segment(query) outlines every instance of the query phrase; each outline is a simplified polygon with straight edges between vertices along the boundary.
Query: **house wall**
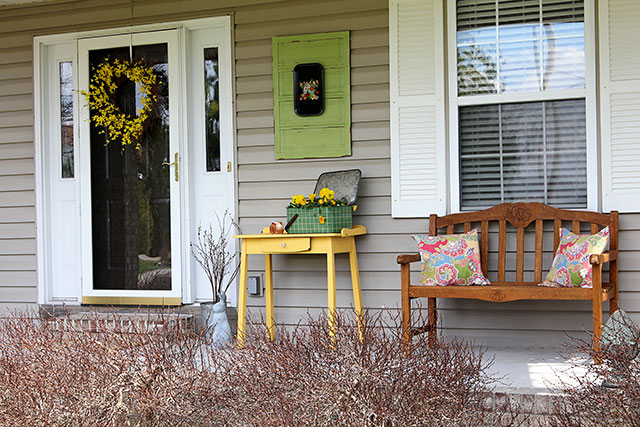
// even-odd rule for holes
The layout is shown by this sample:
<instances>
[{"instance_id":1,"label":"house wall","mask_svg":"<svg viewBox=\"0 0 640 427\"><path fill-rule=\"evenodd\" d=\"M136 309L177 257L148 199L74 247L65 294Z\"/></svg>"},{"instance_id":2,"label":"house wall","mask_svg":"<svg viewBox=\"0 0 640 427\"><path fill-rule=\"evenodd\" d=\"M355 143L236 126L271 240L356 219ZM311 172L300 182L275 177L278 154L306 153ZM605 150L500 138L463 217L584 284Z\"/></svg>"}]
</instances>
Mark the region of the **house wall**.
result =
<instances>
[{"instance_id":1,"label":"house wall","mask_svg":"<svg viewBox=\"0 0 640 427\"><path fill-rule=\"evenodd\" d=\"M292 194L312 192L317 175L325 171L354 168L362 169L363 177L355 222L366 226L369 233L357 239L364 306L372 309L400 307L399 269L395 261L397 254L416 251L410 234L427 232L427 219L392 219L390 197L388 0L329 0L319 1L219 0L214 3L197 0L172 0L112 1L90 0L45 2L21 7L0 7L0 304L13 308L37 302L34 175L33 72L33 36L230 14L234 16L236 108L239 212L240 224L246 234L256 232L273 220L284 220L285 207ZM351 30L352 156L338 159L274 161L271 37L286 35ZM520 339L528 343L564 337L563 330L573 332L591 328L590 303L529 301L495 304L473 301L441 301L442 323L454 333L478 337L491 336L510 342ZM308 312L315 315L326 306L326 261L322 256L274 256L276 320L293 325ZM640 293L634 279L640 260L640 244L636 243L640 230L640 214L629 214L621 216L621 307L640 315ZM337 261L338 306L348 308L353 304L347 257L339 254ZM249 275L261 274L264 260L257 256L250 256ZM248 298L249 305L256 314L265 301L261 298Z\"/></svg>"}]
</instances>

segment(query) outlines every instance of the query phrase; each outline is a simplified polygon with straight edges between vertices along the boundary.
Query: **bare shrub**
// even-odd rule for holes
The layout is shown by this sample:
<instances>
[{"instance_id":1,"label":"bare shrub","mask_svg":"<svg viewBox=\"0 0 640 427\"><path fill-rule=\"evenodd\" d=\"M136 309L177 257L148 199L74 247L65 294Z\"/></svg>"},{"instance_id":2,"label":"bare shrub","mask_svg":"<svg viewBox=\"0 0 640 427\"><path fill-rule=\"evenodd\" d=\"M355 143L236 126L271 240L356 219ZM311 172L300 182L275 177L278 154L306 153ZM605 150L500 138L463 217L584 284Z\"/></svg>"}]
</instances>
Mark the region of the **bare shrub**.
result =
<instances>
[{"instance_id":1,"label":"bare shrub","mask_svg":"<svg viewBox=\"0 0 640 427\"><path fill-rule=\"evenodd\" d=\"M215 367L208 367L205 357L200 351L200 340L190 332L183 330L180 322L157 321L145 327L141 323L121 322L106 322L96 316L87 320L91 328L81 329L74 328L70 319L41 320L36 318L14 316L0 320L0 424L4 426L19 425L84 425L191 425L189 415L197 411L193 408L203 403L201 399L193 400L193 394L183 392L192 388L200 388L199 382L216 376Z\"/></svg>"},{"instance_id":2,"label":"bare shrub","mask_svg":"<svg viewBox=\"0 0 640 427\"><path fill-rule=\"evenodd\" d=\"M0 425L54 425L237 426L405 426L409 425L440 426L511 425L514 414L483 411L486 393L490 391L491 378L484 373L490 362L483 359L483 353L463 342L441 343L428 350L425 338L417 337L411 349L402 346L399 327L385 325L380 315L367 318L363 341L359 340L355 318L338 314L336 336L330 339L326 316L289 330L279 327L277 343L267 342L265 326L254 329L249 335L244 349L218 349L207 346L203 337L182 329L179 323L165 322L162 327L142 328L134 324L126 328L107 327L96 320L92 331L71 329L57 320L47 321L23 317L13 317L0 321Z\"/></svg>"},{"instance_id":3,"label":"bare shrub","mask_svg":"<svg viewBox=\"0 0 640 427\"><path fill-rule=\"evenodd\" d=\"M592 341L572 339L570 354L587 355L593 360L599 360L603 363L580 363L578 358L573 358L574 369L571 377L559 377L560 388L564 394L561 399L556 399L557 404L552 408L553 416L550 420L550 425L571 427L576 426L637 426L640 419L640 362L636 356L640 347L640 342L633 342L631 347L623 348L619 346L603 347L600 353L593 352Z\"/></svg>"},{"instance_id":4,"label":"bare shrub","mask_svg":"<svg viewBox=\"0 0 640 427\"><path fill-rule=\"evenodd\" d=\"M491 362L483 359L483 354L464 342L439 343L433 348L427 348L426 335L417 336L411 349L406 349L400 340L401 332L398 326L386 327L380 315L367 318L363 341L360 341L356 321L352 316L339 315L335 340L327 339L330 331L326 317L309 321L309 327L298 327L289 332L281 328L278 332L278 344L274 345L265 339L266 334L253 334L254 339L247 343L245 350L230 354L229 390L233 396L233 405L244 410L236 415L239 425L407 426L412 425L437 426L499 424L510 425L514 419L506 414L493 414L484 410L484 399L490 388L491 379L485 373Z\"/></svg>"},{"instance_id":5,"label":"bare shrub","mask_svg":"<svg viewBox=\"0 0 640 427\"><path fill-rule=\"evenodd\" d=\"M199 226L197 230L197 241L190 244L191 254L203 270L207 278L212 289L213 299L214 303L220 302L221 294L226 292L232 282L233 283L238 273L240 265L237 261L239 254L229 251L229 244L233 232L236 231L241 234L239 226L233 218L229 211L225 210L222 219L216 214L218 225L216 229L212 224L205 228Z\"/></svg>"}]
</instances>

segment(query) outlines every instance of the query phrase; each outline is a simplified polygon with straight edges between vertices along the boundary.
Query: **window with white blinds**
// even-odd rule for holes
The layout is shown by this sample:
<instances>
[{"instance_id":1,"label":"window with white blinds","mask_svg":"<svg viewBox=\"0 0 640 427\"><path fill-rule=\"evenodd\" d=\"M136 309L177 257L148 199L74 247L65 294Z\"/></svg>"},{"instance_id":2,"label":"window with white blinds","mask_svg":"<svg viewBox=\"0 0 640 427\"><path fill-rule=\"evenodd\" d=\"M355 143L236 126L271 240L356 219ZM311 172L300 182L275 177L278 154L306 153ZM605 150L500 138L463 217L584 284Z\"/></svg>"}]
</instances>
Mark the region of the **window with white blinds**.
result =
<instances>
[{"instance_id":1,"label":"window with white blinds","mask_svg":"<svg viewBox=\"0 0 640 427\"><path fill-rule=\"evenodd\" d=\"M538 201L565 208L585 208L587 204L587 164L584 0L457 0L456 6L457 94L460 210L474 210L509 201Z\"/></svg>"},{"instance_id":2,"label":"window with white blinds","mask_svg":"<svg viewBox=\"0 0 640 427\"><path fill-rule=\"evenodd\" d=\"M461 107L459 111L460 123L459 129L461 174L461 204L463 209L472 210L488 207L504 202L537 201L567 208L583 208L587 206L585 107L584 99L485 105Z\"/></svg>"}]
</instances>

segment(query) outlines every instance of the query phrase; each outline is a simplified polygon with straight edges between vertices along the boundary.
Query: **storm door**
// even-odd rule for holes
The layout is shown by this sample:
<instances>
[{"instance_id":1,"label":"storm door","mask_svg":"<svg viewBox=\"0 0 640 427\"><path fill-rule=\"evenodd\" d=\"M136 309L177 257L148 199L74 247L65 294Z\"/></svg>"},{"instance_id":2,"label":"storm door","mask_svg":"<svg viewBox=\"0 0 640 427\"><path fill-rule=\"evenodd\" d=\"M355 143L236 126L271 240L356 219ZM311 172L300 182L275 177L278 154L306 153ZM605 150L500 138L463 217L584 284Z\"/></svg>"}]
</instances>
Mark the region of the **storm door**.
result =
<instances>
[{"instance_id":1,"label":"storm door","mask_svg":"<svg viewBox=\"0 0 640 427\"><path fill-rule=\"evenodd\" d=\"M174 52L177 38L175 30L96 38L80 40L78 44L80 89L85 91L95 74L101 71L100 64L140 64L155 73L156 83L147 86L155 98L148 110L148 118L144 123L138 143L122 144L122 138L97 125L95 119L101 113L100 109L85 105L81 114L80 131L82 176L90 179L83 179L81 188L83 241L83 303L144 304L181 304L180 196L179 192L180 158L177 134L178 112L175 99L179 95L175 75L179 69L174 63L177 57ZM130 121L138 117L143 109L143 86L138 82L120 78L112 101L118 114Z\"/></svg>"}]
</instances>

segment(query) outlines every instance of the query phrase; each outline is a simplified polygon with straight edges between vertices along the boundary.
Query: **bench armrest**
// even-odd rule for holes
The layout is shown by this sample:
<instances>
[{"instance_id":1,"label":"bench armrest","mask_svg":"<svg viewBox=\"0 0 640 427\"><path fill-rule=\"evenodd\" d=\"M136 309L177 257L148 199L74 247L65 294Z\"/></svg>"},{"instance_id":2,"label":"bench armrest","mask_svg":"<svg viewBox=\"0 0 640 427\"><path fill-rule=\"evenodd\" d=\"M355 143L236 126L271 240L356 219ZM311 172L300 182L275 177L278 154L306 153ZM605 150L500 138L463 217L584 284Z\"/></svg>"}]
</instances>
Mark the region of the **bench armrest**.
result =
<instances>
[{"instance_id":1,"label":"bench armrest","mask_svg":"<svg viewBox=\"0 0 640 427\"><path fill-rule=\"evenodd\" d=\"M397 258L397 263L400 264L409 264L413 262L417 262L421 260L420 254L402 254L404 255L399 255Z\"/></svg>"},{"instance_id":2,"label":"bench armrest","mask_svg":"<svg viewBox=\"0 0 640 427\"><path fill-rule=\"evenodd\" d=\"M595 265L599 265L608 262L617 260L618 251L610 251L610 252L606 252L602 254L594 254L590 255L590 264Z\"/></svg>"}]
</instances>

